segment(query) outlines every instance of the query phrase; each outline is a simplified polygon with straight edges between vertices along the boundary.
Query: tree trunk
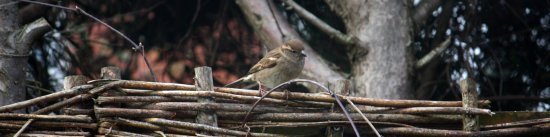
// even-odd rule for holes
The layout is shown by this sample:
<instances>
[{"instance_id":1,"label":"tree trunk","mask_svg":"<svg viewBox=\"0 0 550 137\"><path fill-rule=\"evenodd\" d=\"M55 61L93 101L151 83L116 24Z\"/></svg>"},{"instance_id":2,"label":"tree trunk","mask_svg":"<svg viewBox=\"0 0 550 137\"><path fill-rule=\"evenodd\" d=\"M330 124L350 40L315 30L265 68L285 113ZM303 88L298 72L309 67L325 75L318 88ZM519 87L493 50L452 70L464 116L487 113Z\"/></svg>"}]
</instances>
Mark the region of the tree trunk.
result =
<instances>
[{"instance_id":1,"label":"tree trunk","mask_svg":"<svg viewBox=\"0 0 550 137\"><path fill-rule=\"evenodd\" d=\"M325 1L333 11L342 18L347 30L348 35L354 35L359 39L359 43L351 47L348 53L352 62L352 80L355 86L355 89L352 95L357 96L399 99L412 98L413 95L410 89L410 77L409 72L412 66L408 64L411 62L407 48L411 41L411 36L410 32L412 27L408 11L408 1L401 0L327 0Z\"/></svg>"},{"instance_id":2,"label":"tree trunk","mask_svg":"<svg viewBox=\"0 0 550 137\"><path fill-rule=\"evenodd\" d=\"M273 3L269 4L264 0L237 0L236 2L240 7L248 23L261 40L268 48L273 49L283 44L283 39L277 27L279 25L286 36L291 39L300 39L299 33L295 31L276 7L272 7L274 13L272 15L269 6L276 6ZM315 45L306 45L304 51L307 56L305 60L304 70L300 77L314 80L327 85L330 82L335 82L338 80L344 79L344 76L340 73L331 69L325 60L316 52L311 48L315 48ZM275 21L277 19L278 25ZM274 14L275 18L272 18Z\"/></svg>"},{"instance_id":3,"label":"tree trunk","mask_svg":"<svg viewBox=\"0 0 550 137\"><path fill-rule=\"evenodd\" d=\"M25 98L26 69L28 58L31 54L31 47L34 40L42 36L51 29L49 25L45 19L41 18L20 28L18 24L17 11L17 1L7 0L0 0L0 26L0 106L1 106L24 100Z\"/></svg>"},{"instance_id":4,"label":"tree trunk","mask_svg":"<svg viewBox=\"0 0 550 137\"><path fill-rule=\"evenodd\" d=\"M378 98L390 98L397 99L412 98L413 94L410 91L410 77L408 72L412 66L408 64L411 60L407 48L411 41L411 33L412 26L408 12L408 1L382 0L326 0L327 3L334 12L341 17L346 27L348 35L353 35L359 39L359 43L350 46L348 54L352 62L352 72L351 76L354 86L351 94L355 96L360 96ZM277 9L272 7L275 18L273 16L266 1L260 1L236 0L249 24L264 42L269 46L280 44L282 40L275 21L277 20L282 30L287 36L295 38L300 36L295 32ZM313 51L314 45L305 47L308 55L303 73L307 78L324 83L331 82L344 78L344 76L328 68L324 60Z\"/></svg>"},{"instance_id":5,"label":"tree trunk","mask_svg":"<svg viewBox=\"0 0 550 137\"><path fill-rule=\"evenodd\" d=\"M29 52L29 48L22 48L14 47L10 40L7 39L19 28L17 20L17 4L12 0L0 0L0 21L0 106L10 104L19 101L23 100L25 96L25 73L24 69L26 66L27 61Z\"/></svg>"}]
</instances>

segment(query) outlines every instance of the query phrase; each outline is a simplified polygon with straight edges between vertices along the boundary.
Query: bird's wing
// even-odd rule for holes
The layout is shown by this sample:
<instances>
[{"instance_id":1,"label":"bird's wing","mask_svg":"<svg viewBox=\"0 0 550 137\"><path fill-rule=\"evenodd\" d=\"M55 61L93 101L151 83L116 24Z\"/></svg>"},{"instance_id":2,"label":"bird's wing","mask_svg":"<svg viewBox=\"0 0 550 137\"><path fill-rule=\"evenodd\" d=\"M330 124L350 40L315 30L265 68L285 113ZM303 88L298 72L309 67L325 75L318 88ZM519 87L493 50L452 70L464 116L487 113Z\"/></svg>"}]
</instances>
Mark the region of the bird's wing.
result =
<instances>
[{"instance_id":1,"label":"bird's wing","mask_svg":"<svg viewBox=\"0 0 550 137\"><path fill-rule=\"evenodd\" d=\"M277 64L277 60L282 57L281 53L276 51L278 50L276 49L267 53L267 55L265 56L256 64L249 70L248 74L252 74L265 69L267 68L271 68L276 66Z\"/></svg>"}]
</instances>

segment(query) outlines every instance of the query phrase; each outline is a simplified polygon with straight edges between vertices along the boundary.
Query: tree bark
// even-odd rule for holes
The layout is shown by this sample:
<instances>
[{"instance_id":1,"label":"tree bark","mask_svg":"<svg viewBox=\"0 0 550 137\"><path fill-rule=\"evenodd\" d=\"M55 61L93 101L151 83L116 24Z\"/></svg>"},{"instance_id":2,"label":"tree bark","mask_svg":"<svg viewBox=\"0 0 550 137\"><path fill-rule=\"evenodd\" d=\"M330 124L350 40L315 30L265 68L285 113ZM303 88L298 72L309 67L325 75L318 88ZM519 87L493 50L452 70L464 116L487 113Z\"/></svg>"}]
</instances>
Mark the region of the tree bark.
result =
<instances>
[{"instance_id":1,"label":"tree bark","mask_svg":"<svg viewBox=\"0 0 550 137\"><path fill-rule=\"evenodd\" d=\"M17 4L9 4L15 1L9 0L0 0L0 5L2 5L0 8L0 106L10 104L19 101L24 100L25 96L25 75L24 68L25 68L28 56L23 56L28 54L29 50L24 48L14 47L15 46L8 41L10 35L14 33L19 27L17 20L17 9L18 11Z\"/></svg>"},{"instance_id":2,"label":"tree bark","mask_svg":"<svg viewBox=\"0 0 550 137\"><path fill-rule=\"evenodd\" d=\"M333 11L342 18L347 30L348 34L356 36L359 40L358 44L350 48L348 54L352 62L352 80L356 90L351 95L378 98L405 99L412 98L413 95L410 89L410 77L409 73L412 67L409 63L411 58L407 49L411 42L411 36L410 32L412 27L408 10L409 1L383 0L344 0L326 0L326 2Z\"/></svg>"},{"instance_id":3,"label":"tree bark","mask_svg":"<svg viewBox=\"0 0 550 137\"><path fill-rule=\"evenodd\" d=\"M408 12L409 1L373 1L353 0L349 1L333 0L326 0L327 3L334 12L341 17L346 27L348 35L352 35L358 38L358 44L349 46L348 54L352 63L352 80L355 90L351 92L351 95L378 98L407 99L414 95L410 92L410 78L409 73L412 67L410 63L412 58L407 50L407 46L411 43L411 36L410 32L412 28L411 18ZM274 14L273 16L266 1L255 1L237 0L236 2L240 7L245 17L250 25L266 45L273 47L281 44L282 38L277 28L276 19L285 35L292 38L299 38L299 35L292 29L288 23L276 8L272 7ZM307 46L306 51L308 55L303 73L306 77L323 83L333 82L344 77L340 74L330 69L323 59Z\"/></svg>"},{"instance_id":4,"label":"tree bark","mask_svg":"<svg viewBox=\"0 0 550 137\"><path fill-rule=\"evenodd\" d=\"M277 24L274 20L278 20L278 24L285 35L289 38L301 39L298 33L295 31L276 7L272 7L275 17L274 19L269 8L269 4L264 0L237 0L236 2L240 7L246 20L256 34L268 48L273 49L284 43L281 33L277 28ZM339 72L332 70L324 59L314 51L312 45L306 45L304 51L307 56L305 61L304 70L300 77L314 80L323 83L334 82L341 79L345 79L343 75ZM273 2L271 5L274 6Z\"/></svg>"}]
</instances>

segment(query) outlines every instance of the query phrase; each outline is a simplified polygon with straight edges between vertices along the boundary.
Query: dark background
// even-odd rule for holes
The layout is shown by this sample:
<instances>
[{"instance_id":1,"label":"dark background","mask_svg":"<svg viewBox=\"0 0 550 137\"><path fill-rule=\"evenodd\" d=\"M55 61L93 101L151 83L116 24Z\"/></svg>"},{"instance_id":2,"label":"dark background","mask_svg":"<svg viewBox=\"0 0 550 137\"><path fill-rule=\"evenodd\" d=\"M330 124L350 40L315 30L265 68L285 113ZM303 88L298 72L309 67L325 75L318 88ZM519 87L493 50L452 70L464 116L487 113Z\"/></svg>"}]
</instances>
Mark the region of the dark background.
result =
<instances>
[{"instance_id":1,"label":"dark background","mask_svg":"<svg viewBox=\"0 0 550 137\"><path fill-rule=\"evenodd\" d=\"M447 37L452 37L451 44L437 60L427 66L435 68L428 72L420 70L414 73L418 76L436 76L436 81L426 81L420 78L414 80L415 91L422 92L425 99L436 100L459 100L460 93L455 83L467 73L471 73L478 84L481 98L494 101L491 110L524 110L545 111L549 109L550 85L550 1L546 0L521 1L517 0L493 0L479 1L475 10L467 10L467 2L460 0L449 1L450 10L437 9L425 25L418 27L420 34L414 34L414 42L411 50L419 58L426 54ZM210 0L181 1L175 0L103 1L85 0L51 2L64 6L78 6L121 31L133 40L143 43L157 77L162 82L193 83L193 67L208 66L212 67L215 84L219 86L230 82L245 74L251 66L261 58L265 49L244 20L241 11L234 1ZM45 35L45 39L34 47L34 55L30 60L30 78L43 83L42 87L52 90L60 90L60 83L65 75L82 74L94 79L99 78L100 67L115 66L123 68L123 79L142 80L152 80L147 68L140 55L132 50L130 44L102 25L80 14L56 9L49 9L44 16L57 29ZM285 15L311 46L316 44L315 50L332 63L343 72L350 72L349 62L344 49L317 29L301 19L291 11L286 11ZM296 0L299 4L335 28L344 31L340 19L332 13L322 0ZM29 99L40 94L36 92L29 91ZM20 7L26 7L28 3L19 3ZM274 2L283 10L279 0ZM444 29L441 24L450 24ZM63 43L64 39L71 43ZM467 45L463 42L472 43Z\"/></svg>"}]
</instances>

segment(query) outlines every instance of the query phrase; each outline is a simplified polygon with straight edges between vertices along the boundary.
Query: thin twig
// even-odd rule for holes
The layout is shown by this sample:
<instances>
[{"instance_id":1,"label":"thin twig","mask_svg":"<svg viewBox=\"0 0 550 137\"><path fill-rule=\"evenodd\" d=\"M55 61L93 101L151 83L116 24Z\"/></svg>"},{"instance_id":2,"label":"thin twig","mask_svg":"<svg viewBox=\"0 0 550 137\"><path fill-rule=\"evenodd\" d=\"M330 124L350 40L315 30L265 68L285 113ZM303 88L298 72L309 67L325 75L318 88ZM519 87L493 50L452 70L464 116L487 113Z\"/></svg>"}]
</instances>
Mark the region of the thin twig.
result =
<instances>
[{"instance_id":1,"label":"thin twig","mask_svg":"<svg viewBox=\"0 0 550 137\"><path fill-rule=\"evenodd\" d=\"M52 4L48 3L46 3L38 1L24 0L19 0L21 1L34 4L42 5L51 7L56 8L67 10L74 11L76 12L77 10L73 8L66 7Z\"/></svg>"},{"instance_id":2,"label":"thin twig","mask_svg":"<svg viewBox=\"0 0 550 137\"><path fill-rule=\"evenodd\" d=\"M0 5L0 8L7 6L14 5L12 4L17 4L20 2L18 1L13 1L3 4Z\"/></svg>"},{"instance_id":3,"label":"thin twig","mask_svg":"<svg viewBox=\"0 0 550 137\"><path fill-rule=\"evenodd\" d=\"M389 99L369 98L361 97L345 96L356 104L373 106L382 107L394 107L398 108L417 107L462 107L462 101L440 101L418 100L399 100ZM336 101L331 95L323 94L316 94L302 93L296 92L291 94L293 96L288 96L288 100L289 99L293 99L305 101L323 102L336 103ZM215 89L216 92L220 92L240 95L251 96L257 96L258 92L254 90L228 88L220 87ZM274 92L267 97L271 98L282 99L286 99L287 97L284 93L280 92ZM480 100L478 103L482 106L488 107L491 101L485 100Z\"/></svg>"},{"instance_id":4,"label":"thin twig","mask_svg":"<svg viewBox=\"0 0 550 137\"><path fill-rule=\"evenodd\" d=\"M507 128L516 127L529 126L539 124L550 123L550 118L542 118L540 119L535 119L519 121L512 122L506 123L497 124L489 125L482 126L481 128L487 130L498 129Z\"/></svg>"},{"instance_id":5,"label":"thin twig","mask_svg":"<svg viewBox=\"0 0 550 137\"><path fill-rule=\"evenodd\" d=\"M42 102L46 102L59 99L60 98L64 97L68 97L76 95L93 88L93 86L91 85L83 85L81 86L77 86L67 90L61 91L46 95L38 97L32 99L19 102L3 106L0 106L0 112L7 112L15 110L20 109L37 104Z\"/></svg>"},{"instance_id":6,"label":"thin twig","mask_svg":"<svg viewBox=\"0 0 550 137\"><path fill-rule=\"evenodd\" d=\"M285 40L286 36L282 30L279 24L278 20L275 15L274 10L272 8L271 2L273 1L267 0L267 3L270 11L275 21L277 27L281 35L283 41Z\"/></svg>"},{"instance_id":7,"label":"thin twig","mask_svg":"<svg viewBox=\"0 0 550 137\"><path fill-rule=\"evenodd\" d=\"M103 91L108 88L110 88L120 83L123 83L123 81L118 81L112 83L97 87L88 92L91 94L84 94L78 95L66 100L62 101L41 109L34 112L32 113L35 114L41 114L48 113L52 111L71 104L88 99L91 99L93 95ZM29 119L23 126L14 136L14 137L18 137L27 127L30 123L31 123L36 119Z\"/></svg>"},{"instance_id":8,"label":"thin twig","mask_svg":"<svg viewBox=\"0 0 550 137\"><path fill-rule=\"evenodd\" d=\"M432 60L438 56L436 55L438 55L447 49L447 47L449 47L451 39L450 37L444 41L437 47L431 51L426 55L420 59L420 60L416 62L415 67L416 69L421 68L427 64Z\"/></svg>"},{"instance_id":9,"label":"thin twig","mask_svg":"<svg viewBox=\"0 0 550 137\"><path fill-rule=\"evenodd\" d=\"M30 119L27 121L26 122L21 128L21 130L20 128L17 132L13 137L18 137L30 124L31 123L36 119Z\"/></svg>"},{"instance_id":10,"label":"thin twig","mask_svg":"<svg viewBox=\"0 0 550 137\"><path fill-rule=\"evenodd\" d=\"M355 109L368 124L378 137L382 137L381 136L379 133L370 121L357 107L350 99L346 98L344 99Z\"/></svg>"},{"instance_id":11,"label":"thin twig","mask_svg":"<svg viewBox=\"0 0 550 137\"><path fill-rule=\"evenodd\" d=\"M141 42L139 43L140 51L142 52L140 52L143 57L146 64L149 69L149 71L151 75L153 78L154 82L157 82L158 81L154 73L148 60L145 54L144 45L143 46Z\"/></svg>"},{"instance_id":12,"label":"thin twig","mask_svg":"<svg viewBox=\"0 0 550 137\"><path fill-rule=\"evenodd\" d=\"M201 8L201 0L198 0L197 3L195 12L191 21L187 29L187 31L182 38L182 40L186 39L191 32L192 30L192 28L196 20L196 18L197 18Z\"/></svg>"},{"instance_id":13,"label":"thin twig","mask_svg":"<svg viewBox=\"0 0 550 137\"><path fill-rule=\"evenodd\" d=\"M96 21L110 29L110 30L114 32L130 43L132 47L132 49L139 51L140 51L140 53L143 57L146 64L155 82L157 81L157 79L146 56L145 55L144 47L141 43L137 44L128 37L121 32L109 25L103 21L90 14L84 10L76 6L73 8L56 5L52 4L35 1L27 0L19 0L21 1L29 3L42 5L66 10L75 12L80 13Z\"/></svg>"},{"instance_id":14,"label":"thin twig","mask_svg":"<svg viewBox=\"0 0 550 137\"><path fill-rule=\"evenodd\" d=\"M326 87L319 83L311 80L303 79L295 79L282 83L268 91L268 93L263 95L260 99L253 104L251 109L247 112L243 121L242 127L244 127L250 114L262 99L263 99L275 90L290 84L292 83L301 82L306 82L311 83L317 86L322 88L323 90L327 92L332 96L333 96L337 103L340 107L344 113L344 114L350 123L357 137L360 137L360 135L351 117L340 100L337 94L336 94Z\"/></svg>"},{"instance_id":15,"label":"thin twig","mask_svg":"<svg viewBox=\"0 0 550 137\"><path fill-rule=\"evenodd\" d=\"M338 42L347 45L354 45L358 43L358 38L352 35L347 35L336 29L332 27L328 24L320 19L316 16L308 11L298 4L292 0L284 0L282 1L290 7L291 7L294 12L299 16L306 21L316 27L322 32L323 32L330 37L335 39Z\"/></svg>"},{"instance_id":16,"label":"thin twig","mask_svg":"<svg viewBox=\"0 0 550 137\"><path fill-rule=\"evenodd\" d=\"M54 92L40 87L29 84L25 84L25 86L32 89L36 89L36 90L44 92L49 94L54 93Z\"/></svg>"},{"instance_id":17,"label":"thin twig","mask_svg":"<svg viewBox=\"0 0 550 137\"><path fill-rule=\"evenodd\" d=\"M146 122L158 125L165 126L169 126L187 129L199 130L198 129L210 132L217 133L222 136L226 135L235 136L245 136L249 133L243 131L231 130L214 126L207 125L188 122L178 121L159 118L148 118L144 119ZM284 136L280 134L260 133L250 133L251 135L256 136L272 137L279 136L277 137Z\"/></svg>"}]
</instances>

